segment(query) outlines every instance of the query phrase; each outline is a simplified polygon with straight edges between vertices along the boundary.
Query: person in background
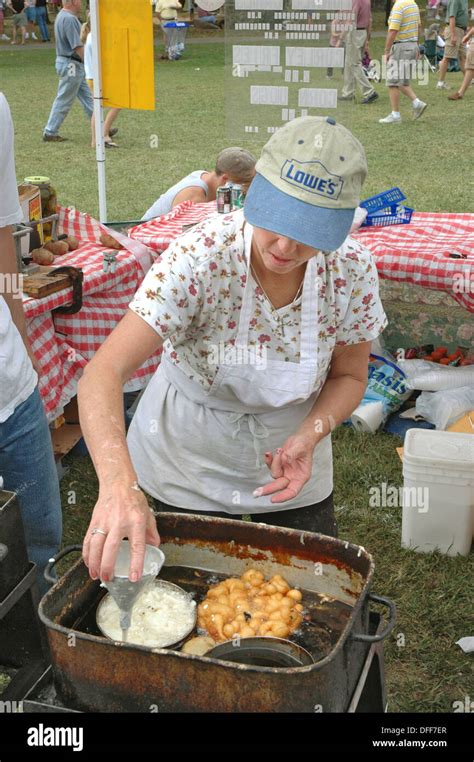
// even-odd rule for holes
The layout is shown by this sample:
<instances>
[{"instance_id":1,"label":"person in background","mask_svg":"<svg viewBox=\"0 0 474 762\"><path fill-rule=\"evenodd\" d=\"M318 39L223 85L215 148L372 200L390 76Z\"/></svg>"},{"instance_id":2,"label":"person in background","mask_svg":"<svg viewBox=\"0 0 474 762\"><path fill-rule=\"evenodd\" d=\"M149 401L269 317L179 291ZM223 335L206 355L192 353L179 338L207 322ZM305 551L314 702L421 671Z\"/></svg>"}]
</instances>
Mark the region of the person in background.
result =
<instances>
[{"instance_id":1,"label":"person in background","mask_svg":"<svg viewBox=\"0 0 474 762\"><path fill-rule=\"evenodd\" d=\"M446 9L448 4L448 0L440 0L437 6L437 14L436 12L435 20L441 20L443 16L446 12Z\"/></svg>"},{"instance_id":2,"label":"person in background","mask_svg":"<svg viewBox=\"0 0 474 762\"><path fill-rule=\"evenodd\" d=\"M146 221L160 216L169 212L172 208L185 201L191 201L198 203L215 200L218 188L230 182L241 185L245 192L254 176L256 160L248 151L238 147L230 147L222 151L217 158L215 168L212 172L201 170L194 171L163 193L145 213L141 220Z\"/></svg>"},{"instance_id":3,"label":"person in background","mask_svg":"<svg viewBox=\"0 0 474 762\"><path fill-rule=\"evenodd\" d=\"M340 14L335 14L335 18L331 21L331 31L329 43L330 47L338 48L345 45L345 37L347 32L346 25ZM327 67L327 73L326 75L328 79L332 79L334 72L333 67Z\"/></svg>"},{"instance_id":4,"label":"person in background","mask_svg":"<svg viewBox=\"0 0 474 762\"><path fill-rule=\"evenodd\" d=\"M0 40L5 41L10 41L10 39L4 32L4 14L6 6L6 0L0 0Z\"/></svg>"},{"instance_id":5,"label":"person in background","mask_svg":"<svg viewBox=\"0 0 474 762\"><path fill-rule=\"evenodd\" d=\"M26 40L26 31L27 21L25 13L25 0L7 0L6 5L9 9L13 11L12 24L12 39L11 44L13 45L17 44L16 35L17 37L17 30L20 28L22 40L21 44L24 45Z\"/></svg>"},{"instance_id":6,"label":"person in background","mask_svg":"<svg viewBox=\"0 0 474 762\"><path fill-rule=\"evenodd\" d=\"M181 8L180 0L157 0L155 7L156 12L160 20L162 30L165 49L165 55L161 56L161 60L174 60L180 57L177 51L174 50L173 41L175 37L175 29L167 27L166 24L177 21L178 17L178 12Z\"/></svg>"},{"instance_id":7,"label":"person in background","mask_svg":"<svg viewBox=\"0 0 474 762\"><path fill-rule=\"evenodd\" d=\"M207 24L222 29L225 22L223 18L219 18L215 15L210 13L204 9L196 5L196 12L193 16L198 19L198 24Z\"/></svg>"},{"instance_id":8,"label":"person in background","mask_svg":"<svg viewBox=\"0 0 474 762\"><path fill-rule=\"evenodd\" d=\"M413 113L413 118L417 119L423 114L427 107L426 103L420 100L410 86L411 69L419 57L419 46L418 42L421 23L419 9L415 0L395 0L389 20L384 53L387 64L387 83L392 111L388 116L378 120L382 124L392 124L402 122L399 108L401 92L412 101Z\"/></svg>"},{"instance_id":9,"label":"person in background","mask_svg":"<svg viewBox=\"0 0 474 762\"><path fill-rule=\"evenodd\" d=\"M84 64L86 81L93 96L93 55L92 36L90 22L89 18L82 27L81 32L81 41L84 45ZM114 148L118 147L117 143L113 142L112 138L118 130L110 128L120 112L120 108L110 108L104 121L104 140L106 148ZM92 146L94 149L96 144L95 121L95 115L94 112L91 119Z\"/></svg>"},{"instance_id":10,"label":"person in background","mask_svg":"<svg viewBox=\"0 0 474 762\"><path fill-rule=\"evenodd\" d=\"M54 25L56 44L56 70L60 79L56 98L53 104L48 121L44 129L43 140L47 142L63 142L68 139L59 136L59 130L77 97L84 109L90 121L93 114L93 101L91 93L85 79L84 58L84 47L80 40L81 30L81 23L78 17L82 8L81 0L62 0L63 8L57 16Z\"/></svg>"},{"instance_id":11,"label":"person in background","mask_svg":"<svg viewBox=\"0 0 474 762\"><path fill-rule=\"evenodd\" d=\"M3 481L3 488L17 493L24 528L29 560L37 564L37 579L40 595L44 594L48 587L43 575L47 561L60 549L62 522L59 484L49 428L38 388L38 377L33 365L34 357L27 337L21 289L19 284L14 240L11 226L24 220L20 206L15 175L13 127L9 107L4 95L0 93L0 356L0 476Z\"/></svg>"},{"instance_id":12,"label":"person in background","mask_svg":"<svg viewBox=\"0 0 474 762\"><path fill-rule=\"evenodd\" d=\"M339 100L354 100L356 83L361 91L363 97L362 104L367 105L378 99L378 94L368 79L362 67L362 57L370 39L372 19L371 12L371 0L352 0L352 11L354 18L353 26L348 31L345 42L344 82L341 96L339 96Z\"/></svg>"},{"instance_id":13,"label":"person in background","mask_svg":"<svg viewBox=\"0 0 474 762\"><path fill-rule=\"evenodd\" d=\"M49 32L47 24L47 8L46 6L47 0L36 0L36 18L40 33L41 34L42 42L50 42L50 37Z\"/></svg>"},{"instance_id":14,"label":"person in background","mask_svg":"<svg viewBox=\"0 0 474 762\"><path fill-rule=\"evenodd\" d=\"M453 94L448 96L449 100L454 101L462 99L465 93L473 80L474 74L474 28L472 26L462 40L462 44L465 45L469 44L465 62L465 69L463 82L458 91Z\"/></svg>"},{"instance_id":15,"label":"person in background","mask_svg":"<svg viewBox=\"0 0 474 762\"><path fill-rule=\"evenodd\" d=\"M448 0L446 15L446 22L449 28L447 32L443 58L440 63L439 68L439 79L437 85L437 89L449 89L445 82L446 73L451 59L458 59L461 70L465 72L465 51L462 41L467 31L468 19L468 0Z\"/></svg>"},{"instance_id":16,"label":"person in background","mask_svg":"<svg viewBox=\"0 0 474 762\"><path fill-rule=\"evenodd\" d=\"M27 21L26 39L30 38L34 40L38 40L35 31L35 26L37 18L36 15L36 0L25 0L25 13Z\"/></svg>"}]
</instances>

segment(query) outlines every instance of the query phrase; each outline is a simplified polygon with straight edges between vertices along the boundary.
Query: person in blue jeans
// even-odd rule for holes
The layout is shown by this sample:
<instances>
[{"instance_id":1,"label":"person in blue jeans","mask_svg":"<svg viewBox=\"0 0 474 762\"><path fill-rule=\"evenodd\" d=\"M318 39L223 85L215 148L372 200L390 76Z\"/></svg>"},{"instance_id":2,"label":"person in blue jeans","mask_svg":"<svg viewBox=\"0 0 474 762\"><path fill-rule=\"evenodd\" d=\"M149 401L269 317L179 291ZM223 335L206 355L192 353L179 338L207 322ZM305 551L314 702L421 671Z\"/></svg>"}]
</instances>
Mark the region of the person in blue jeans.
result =
<instances>
[{"instance_id":1,"label":"person in blue jeans","mask_svg":"<svg viewBox=\"0 0 474 762\"><path fill-rule=\"evenodd\" d=\"M46 42L50 41L49 31L47 24L47 11L46 4L47 0L36 0L36 20L41 34L42 42Z\"/></svg>"},{"instance_id":2,"label":"person in blue jeans","mask_svg":"<svg viewBox=\"0 0 474 762\"><path fill-rule=\"evenodd\" d=\"M25 6L25 14L27 21L27 28L26 39L31 38L33 41L38 39L35 33L35 24L37 23L36 8L36 0L24 0Z\"/></svg>"},{"instance_id":3,"label":"person in blue jeans","mask_svg":"<svg viewBox=\"0 0 474 762\"><path fill-rule=\"evenodd\" d=\"M37 581L40 594L44 594L48 588L43 573L49 558L59 551L62 529L62 517L59 484L48 423L38 389L38 377L33 365L34 357L27 338L22 296L11 226L21 221L23 217L19 202L15 173L12 121L8 104L4 96L0 94L0 210L0 483L4 489L16 493L20 507L29 559L37 565Z\"/></svg>"},{"instance_id":4,"label":"person in blue jeans","mask_svg":"<svg viewBox=\"0 0 474 762\"><path fill-rule=\"evenodd\" d=\"M56 43L56 70L60 78L57 95L52 107L48 121L43 134L43 140L47 142L63 142L68 139L59 135L59 130L77 97L85 111L89 125L93 112L93 99L85 78L84 59L84 46L80 39L81 29L81 24L78 17L82 7L81 0L63 0L63 7L57 16L54 24Z\"/></svg>"}]
</instances>

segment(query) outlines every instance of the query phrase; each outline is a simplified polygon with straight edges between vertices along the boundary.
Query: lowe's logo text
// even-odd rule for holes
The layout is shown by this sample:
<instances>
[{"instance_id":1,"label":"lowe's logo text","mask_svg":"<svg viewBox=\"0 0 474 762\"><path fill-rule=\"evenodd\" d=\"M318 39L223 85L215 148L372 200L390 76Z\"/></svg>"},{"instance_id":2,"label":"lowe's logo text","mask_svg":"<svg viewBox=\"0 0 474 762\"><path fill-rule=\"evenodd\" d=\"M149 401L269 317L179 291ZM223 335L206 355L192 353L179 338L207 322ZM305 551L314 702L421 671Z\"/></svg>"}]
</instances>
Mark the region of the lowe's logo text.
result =
<instances>
[{"instance_id":1,"label":"lowe's logo text","mask_svg":"<svg viewBox=\"0 0 474 762\"><path fill-rule=\"evenodd\" d=\"M344 182L342 178L329 172L321 162L300 162L293 160L286 160L281 171L281 178L290 184L301 189L305 189L314 194L331 199L338 199L343 187Z\"/></svg>"}]
</instances>

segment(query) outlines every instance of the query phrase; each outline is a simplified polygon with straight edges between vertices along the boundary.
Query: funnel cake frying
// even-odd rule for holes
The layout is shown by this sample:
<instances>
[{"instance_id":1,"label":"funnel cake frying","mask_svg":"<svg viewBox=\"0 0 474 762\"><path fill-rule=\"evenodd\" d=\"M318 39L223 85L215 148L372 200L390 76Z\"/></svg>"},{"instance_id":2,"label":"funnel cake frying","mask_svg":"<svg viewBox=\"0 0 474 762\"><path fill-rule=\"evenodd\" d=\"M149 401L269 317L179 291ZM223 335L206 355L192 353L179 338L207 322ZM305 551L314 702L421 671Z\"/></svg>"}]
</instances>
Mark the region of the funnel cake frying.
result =
<instances>
[{"instance_id":1,"label":"funnel cake frying","mask_svg":"<svg viewBox=\"0 0 474 762\"><path fill-rule=\"evenodd\" d=\"M244 637L267 636L286 638L301 625L303 607L301 603L302 595L299 590L291 588L283 577L275 575L267 582L260 570L250 569L239 578L229 578L210 588L206 597L198 607L198 626L207 631L216 641L221 642L236 636Z\"/></svg>"}]
</instances>

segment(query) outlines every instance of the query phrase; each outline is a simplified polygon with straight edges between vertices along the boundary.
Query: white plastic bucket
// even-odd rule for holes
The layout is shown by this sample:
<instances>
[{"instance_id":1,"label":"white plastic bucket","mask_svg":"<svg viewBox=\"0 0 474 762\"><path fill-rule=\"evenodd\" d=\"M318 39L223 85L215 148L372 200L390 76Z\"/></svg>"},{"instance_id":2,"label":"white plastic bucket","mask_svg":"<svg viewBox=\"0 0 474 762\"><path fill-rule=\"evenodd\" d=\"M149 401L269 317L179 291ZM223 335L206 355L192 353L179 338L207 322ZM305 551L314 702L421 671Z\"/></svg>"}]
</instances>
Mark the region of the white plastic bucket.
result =
<instances>
[{"instance_id":1,"label":"white plastic bucket","mask_svg":"<svg viewBox=\"0 0 474 762\"><path fill-rule=\"evenodd\" d=\"M421 552L429 552L436 550L451 556L469 554L473 535L474 523L474 435L461 433L421 429L409 429L406 434L404 448L403 472L404 478L402 528L402 546Z\"/></svg>"}]
</instances>

